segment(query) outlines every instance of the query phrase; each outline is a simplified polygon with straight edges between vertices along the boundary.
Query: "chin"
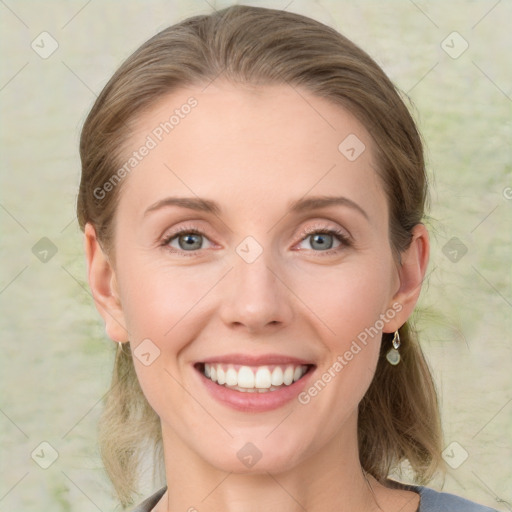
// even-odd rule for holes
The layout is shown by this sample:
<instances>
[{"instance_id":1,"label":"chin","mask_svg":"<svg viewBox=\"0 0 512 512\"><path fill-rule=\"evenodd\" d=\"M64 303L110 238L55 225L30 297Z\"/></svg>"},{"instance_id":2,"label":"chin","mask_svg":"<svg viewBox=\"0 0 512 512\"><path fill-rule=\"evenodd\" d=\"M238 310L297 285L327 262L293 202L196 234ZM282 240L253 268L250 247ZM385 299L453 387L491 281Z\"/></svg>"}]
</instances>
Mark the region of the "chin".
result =
<instances>
[{"instance_id":1,"label":"chin","mask_svg":"<svg viewBox=\"0 0 512 512\"><path fill-rule=\"evenodd\" d=\"M300 461L300 454L292 447L279 447L277 443L267 440L258 441L248 441L233 442L232 448L226 446L223 450L210 453L203 457L209 463L220 470L237 474L254 474L281 473L289 471L297 465Z\"/></svg>"}]
</instances>

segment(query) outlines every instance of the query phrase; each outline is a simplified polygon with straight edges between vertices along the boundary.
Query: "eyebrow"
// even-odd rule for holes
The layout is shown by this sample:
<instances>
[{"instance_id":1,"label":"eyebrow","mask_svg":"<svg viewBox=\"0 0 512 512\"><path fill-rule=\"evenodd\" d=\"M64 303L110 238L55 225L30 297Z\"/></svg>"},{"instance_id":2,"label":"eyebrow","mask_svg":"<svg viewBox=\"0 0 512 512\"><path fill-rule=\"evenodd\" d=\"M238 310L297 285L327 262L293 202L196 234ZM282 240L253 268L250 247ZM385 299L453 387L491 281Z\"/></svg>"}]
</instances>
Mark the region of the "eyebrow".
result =
<instances>
[{"instance_id":1,"label":"eyebrow","mask_svg":"<svg viewBox=\"0 0 512 512\"><path fill-rule=\"evenodd\" d=\"M348 198L341 196L311 196L313 197L303 198L290 202L288 206L289 211L293 213L298 213L327 207L337 205L348 207L358 212L369 221L368 213L356 203ZM169 206L173 206L220 215L222 210L219 204L211 200L195 197L167 197L151 205L144 213L144 217L156 210Z\"/></svg>"}]
</instances>

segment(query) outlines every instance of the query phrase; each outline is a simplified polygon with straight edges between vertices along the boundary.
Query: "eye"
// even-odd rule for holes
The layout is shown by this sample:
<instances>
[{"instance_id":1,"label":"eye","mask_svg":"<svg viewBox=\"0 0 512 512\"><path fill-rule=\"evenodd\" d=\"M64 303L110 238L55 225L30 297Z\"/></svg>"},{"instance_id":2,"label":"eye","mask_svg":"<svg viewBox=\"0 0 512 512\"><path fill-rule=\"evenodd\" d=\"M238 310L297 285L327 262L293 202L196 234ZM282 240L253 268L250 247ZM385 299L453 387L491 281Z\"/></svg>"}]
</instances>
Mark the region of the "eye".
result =
<instances>
[{"instance_id":1,"label":"eye","mask_svg":"<svg viewBox=\"0 0 512 512\"><path fill-rule=\"evenodd\" d=\"M331 228L323 226L314 226L304 230L301 234L301 242L310 241L311 249L305 248L315 252L319 252L323 255L328 255L340 252L343 248L351 245L351 239L346 233L337 228ZM192 256L196 255L198 251L209 247L202 247L205 239L213 246L204 233L197 228L184 226L178 230L173 232L164 238L161 245L170 251L185 256ZM338 245L333 248L333 244L337 239Z\"/></svg>"},{"instance_id":2,"label":"eye","mask_svg":"<svg viewBox=\"0 0 512 512\"><path fill-rule=\"evenodd\" d=\"M162 242L162 246L164 246L173 252L189 252L193 253L205 248L202 245L204 240L208 240L202 232L194 228L183 227L179 230L174 232L166 237Z\"/></svg>"},{"instance_id":3,"label":"eye","mask_svg":"<svg viewBox=\"0 0 512 512\"><path fill-rule=\"evenodd\" d=\"M323 252L325 255L337 253L344 247L351 245L349 237L344 232L336 228L314 227L312 228L308 228L302 232L301 236L304 237L301 242L310 241L310 245L315 252ZM339 242L338 245L333 248L333 244L336 238Z\"/></svg>"}]
</instances>

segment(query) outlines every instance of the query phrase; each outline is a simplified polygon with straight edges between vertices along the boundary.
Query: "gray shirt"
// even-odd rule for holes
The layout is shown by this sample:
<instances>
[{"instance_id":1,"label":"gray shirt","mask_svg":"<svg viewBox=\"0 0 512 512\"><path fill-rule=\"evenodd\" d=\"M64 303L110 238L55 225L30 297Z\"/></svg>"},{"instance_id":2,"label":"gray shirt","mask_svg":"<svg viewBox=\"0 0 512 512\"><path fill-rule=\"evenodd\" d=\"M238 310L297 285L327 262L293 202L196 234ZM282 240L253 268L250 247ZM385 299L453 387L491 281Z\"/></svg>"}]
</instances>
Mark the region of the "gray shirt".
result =
<instances>
[{"instance_id":1,"label":"gray shirt","mask_svg":"<svg viewBox=\"0 0 512 512\"><path fill-rule=\"evenodd\" d=\"M400 488L417 492L420 496L420 505L416 512L497 512L496 510L478 504L452 494L440 492L434 490L423 486L400 484ZM156 505L166 491L166 487L164 487L138 505L132 512L150 512Z\"/></svg>"}]
</instances>

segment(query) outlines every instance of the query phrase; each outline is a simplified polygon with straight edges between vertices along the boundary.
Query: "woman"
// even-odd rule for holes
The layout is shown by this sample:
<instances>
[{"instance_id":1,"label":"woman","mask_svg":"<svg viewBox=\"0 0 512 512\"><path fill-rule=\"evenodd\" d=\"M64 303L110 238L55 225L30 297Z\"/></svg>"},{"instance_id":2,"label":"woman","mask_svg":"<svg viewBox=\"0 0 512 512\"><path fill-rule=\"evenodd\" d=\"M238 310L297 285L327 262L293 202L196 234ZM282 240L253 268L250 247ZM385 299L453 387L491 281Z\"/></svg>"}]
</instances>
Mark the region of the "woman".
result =
<instances>
[{"instance_id":1,"label":"woman","mask_svg":"<svg viewBox=\"0 0 512 512\"><path fill-rule=\"evenodd\" d=\"M434 511L485 511L490 509L423 486L442 465L443 447L435 385L408 320L418 299L430 255L428 233L422 222L427 189L421 140L411 116L389 79L368 55L334 30L303 16L270 9L236 6L205 16L197 16L160 32L129 57L101 92L84 125L81 140L82 176L76 212L84 232L89 284L110 338L119 343L112 382L100 426L100 446L105 465L123 506L131 502L141 461L154 446L155 463L164 462L167 485L134 509L138 511L257 511L261 510ZM410 464L419 485L404 485L387 477L404 460Z\"/></svg>"}]
</instances>

